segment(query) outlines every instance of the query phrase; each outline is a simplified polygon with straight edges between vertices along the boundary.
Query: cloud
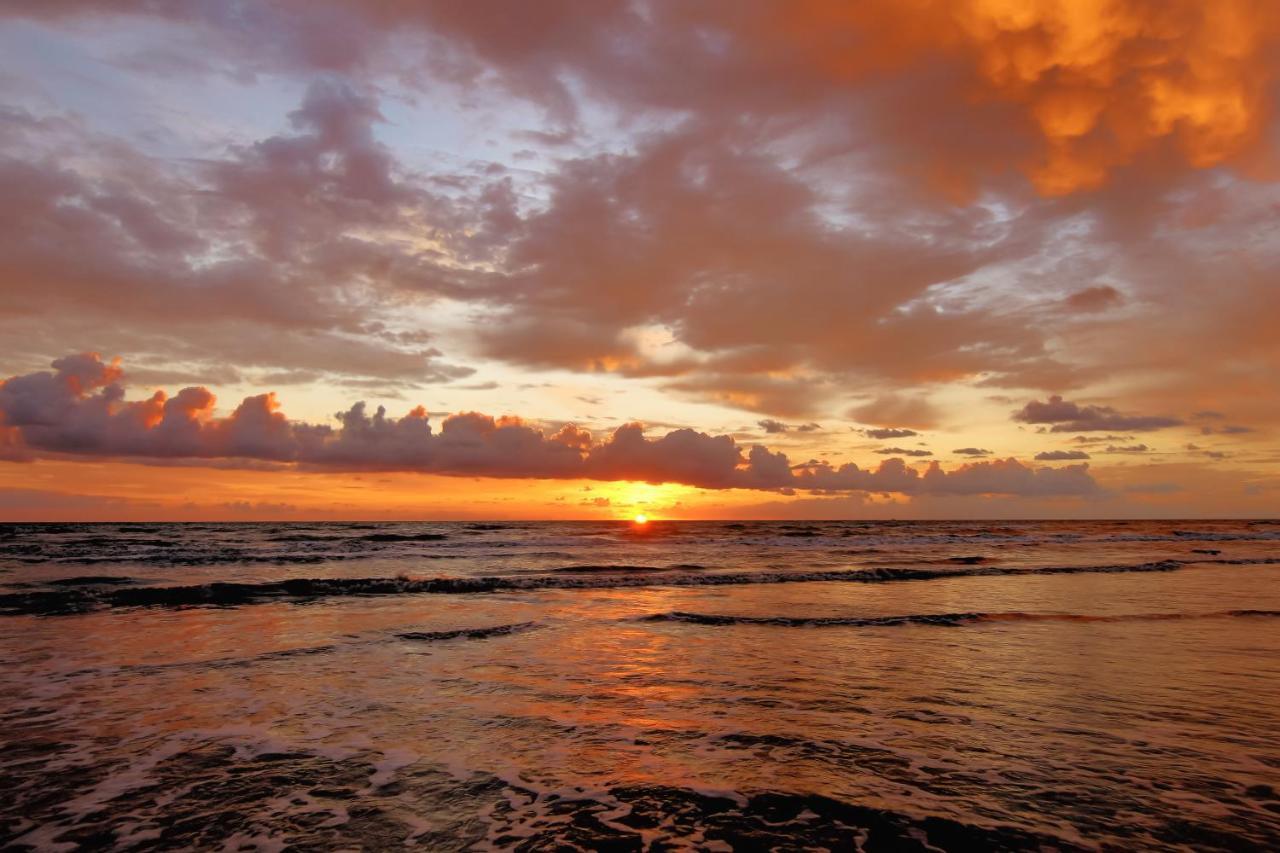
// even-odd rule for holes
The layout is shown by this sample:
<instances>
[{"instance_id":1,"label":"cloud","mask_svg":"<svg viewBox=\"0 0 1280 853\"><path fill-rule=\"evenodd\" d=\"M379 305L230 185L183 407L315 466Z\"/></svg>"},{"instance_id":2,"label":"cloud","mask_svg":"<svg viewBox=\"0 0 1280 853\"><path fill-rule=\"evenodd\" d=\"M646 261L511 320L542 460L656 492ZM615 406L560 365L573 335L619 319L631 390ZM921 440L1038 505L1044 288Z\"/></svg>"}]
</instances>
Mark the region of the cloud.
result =
<instances>
[{"instance_id":1,"label":"cloud","mask_svg":"<svg viewBox=\"0 0 1280 853\"><path fill-rule=\"evenodd\" d=\"M885 394L850 410L848 416L852 419L885 427L889 424L899 424L893 429L908 428L926 429L936 425L939 415L934 406L922 397L893 394Z\"/></svg>"},{"instance_id":2,"label":"cloud","mask_svg":"<svg viewBox=\"0 0 1280 853\"><path fill-rule=\"evenodd\" d=\"M862 469L852 463L836 467L824 464L801 467L795 478L797 488L832 491L856 490L876 492L899 492L907 494L1014 494L1026 496L1073 495L1093 495L1099 489L1090 475L1086 464L1049 468L1033 468L1011 458L965 464L949 472L943 471L938 462L931 462L923 475L899 459L886 460L876 470Z\"/></svg>"},{"instance_id":3,"label":"cloud","mask_svg":"<svg viewBox=\"0 0 1280 853\"><path fill-rule=\"evenodd\" d=\"M1081 406L1055 395L1044 401L1033 400L1012 415L1014 420L1034 424L1052 424L1050 432L1083 432L1117 430L1148 431L1181 425L1182 421L1171 417L1155 416L1123 415L1111 407L1092 405Z\"/></svg>"},{"instance_id":4,"label":"cloud","mask_svg":"<svg viewBox=\"0 0 1280 853\"><path fill-rule=\"evenodd\" d=\"M1110 434L1103 435L1094 435L1088 436L1080 435L1074 437L1070 440L1074 443L1088 446L1112 442L1133 440L1134 436L1130 435Z\"/></svg>"},{"instance_id":5,"label":"cloud","mask_svg":"<svg viewBox=\"0 0 1280 853\"><path fill-rule=\"evenodd\" d=\"M1255 431L1253 428L1239 425L1228 425L1217 427L1207 425L1200 428L1201 434L1208 435L1214 434L1233 435L1249 434Z\"/></svg>"},{"instance_id":6,"label":"cloud","mask_svg":"<svg viewBox=\"0 0 1280 853\"><path fill-rule=\"evenodd\" d=\"M873 428L861 430L863 433L870 438L882 440L894 438L911 437L920 434L914 430L902 428L889 428Z\"/></svg>"},{"instance_id":7,"label":"cloud","mask_svg":"<svg viewBox=\"0 0 1280 853\"><path fill-rule=\"evenodd\" d=\"M1066 306L1074 311L1091 312L1103 311L1117 306L1123 302L1123 298L1118 290L1110 286L1102 285L1084 289L1071 294L1065 301Z\"/></svg>"},{"instance_id":8,"label":"cloud","mask_svg":"<svg viewBox=\"0 0 1280 853\"><path fill-rule=\"evenodd\" d=\"M625 376L671 376L664 389L780 418L815 416L829 404L833 385L859 374L873 383L963 378L984 371L1012 370L1025 360L1043 356L1035 327L999 323L984 309L941 311L927 299L930 288L974 271L991 251L966 238L976 226L955 218L926 229L929 236L892 224L905 210L883 210L874 229L836 226L824 214L825 198L810 183L755 147L739 145L720 129L693 122L638 141L634 153L579 158L547 179L548 202L514 227L499 273L487 279L483 294L495 308L486 325L476 330L484 354L528 366L615 372ZM636 345L636 340L654 329L668 335L684 356L665 359ZM928 403L908 396L901 404L905 425L930 421Z\"/></svg>"},{"instance_id":9,"label":"cloud","mask_svg":"<svg viewBox=\"0 0 1280 853\"><path fill-rule=\"evenodd\" d=\"M316 382L380 381L379 399L470 375L465 358L489 356L520 368L609 373L607 381L795 423L842 414L882 428L931 428L948 423L967 384L1015 389L1018 396L1113 394L1126 410L1079 404L1076 419L1044 422L1047 431L1160 429L1178 421L1129 413L1219 409L1264 434L1280 421L1276 394L1259 393L1280 370L1269 304L1277 275L1274 136L1280 12L1255 0L1107 0L1101 4L956 2L629 4L557 0L525 5L284 0L270 4L62 1L4 6L51 49L16 58L19 79L51 81L54 58L73 46L87 81L106 55L114 90L140 92L136 111L82 109L91 97L52 83L0 112L0 348L7 372L24 372L75 345L128 354L133 365L203 376L234 374L272 389L262 370ZM225 95L171 108L159 84L180 73L187 90ZM412 142L412 127L433 127L431 147ZM485 129L448 150L458 127Z\"/></svg>"},{"instance_id":10,"label":"cloud","mask_svg":"<svg viewBox=\"0 0 1280 853\"><path fill-rule=\"evenodd\" d=\"M1109 453L1132 454L1150 453L1151 449L1147 444L1135 444L1122 446L1110 445L1105 448L1105 452Z\"/></svg>"},{"instance_id":11,"label":"cloud","mask_svg":"<svg viewBox=\"0 0 1280 853\"><path fill-rule=\"evenodd\" d=\"M480 197L445 197L427 190L375 137L373 128L383 120L377 103L364 87L338 79L313 80L284 132L200 158L156 158L96 133L75 117L44 117L19 109L0 110L0 178L9 196L0 210L0 293L10 309L0 315L0 333L34 353L45 339L85 338L137 350L141 338L158 364L184 363L194 370L263 367L419 382L441 382L466 377L473 369L444 360L419 329L406 329L397 315L406 292L435 296L461 293L461 271L447 272L433 257L387 236L415 229L456 245L456 253L474 255L487 234Z\"/></svg>"},{"instance_id":12,"label":"cloud","mask_svg":"<svg viewBox=\"0 0 1280 853\"><path fill-rule=\"evenodd\" d=\"M973 447L966 447L953 450L953 454L974 457L990 456L993 452L988 449Z\"/></svg>"},{"instance_id":13,"label":"cloud","mask_svg":"<svg viewBox=\"0 0 1280 853\"><path fill-rule=\"evenodd\" d=\"M357 73L392 62L392 74L430 74L459 86L494 78L504 90L541 107L554 121L528 135L556 141L573 129L581 107L574 91L624 113L701 113L719 123L810 114L852 101L860 107L858 122L891 139L903 160L914 161L916 176L959 199L970 199L977 184L1000 181L1012 168L1040 194L1062 197L1096 190L1140 167L1176 172L1247 162L1266 143L1280 16L1266 3L1227 0L1207 6L1195 0L1114 0L1103 5L918 2L880 0L850 5L811 0L782 4L701 4L694 8L553 0L517 10L488 3L359 3L354 0L317 0L230 10L223 3L154 4L74 0L46 4L12 4L7 14L57 20L76 16L149 15L188 25L202 42L246 71ZM413 49L397 53L392 39L408 40ZM975 112L984 120L965 124L960 118Z\"/></svg>"},{"instance_id":14,"label":"cloud","mask_svg":"<svg viewBox=\"0 0 1280 853\"><path fill-rule=\"evenodd\" d=\"M1037 453L1034 458L1039 461L1087 460L1091 456L1086 452L1078 450L1055 450L1053 451L1045 451Z\"/></svg>"},{"instance_id":15,"label":"cloud","mask_svg":"<svg viewBox=\"0 0 1280 853\"><path fill-rule=\"evenodd\" d=\"M1185 449L1194 454L1217 460L1228 458L1229 454L1222 451L1216 451L1206 448L1201 447L1193 443L1189 443L1185 445ZM1120 449L1123 453L1123 448Z\"/></svg>"},{"instance_id":16,"label":"cloud","mask_svg":"<svg viewBox=\"0 0 1280 853\"><path fill-rule=\"evenodd\" d=\"M1129 484L1124 487L1124 491L1129 493L1158 495L1173 494L1179 493L1185 491L1185 487L1179 484L1166 482L1157 482L1155 483L1139 483Z\"/></svg>"},{"instance_id":17,"label":"cloud","mask_svg":"<svg viewBox=\"0 0 1280 853\"><path fill-rule=\"evenodd\" d=\"M776 434L785 433L793 430L800 433L809 433L821 431L822 428L820 424L812 422L796 425L791 425L772 419L762 419L756 423L768 434Z\"/></svg>"},{"instance_id":18,"label":"cloud","mask_svg":"<svg viewBox=\"0 0 1280 853\"><path fill-rule=\"evenodd\" d=\"M625 424L599 442L586 430L569 424L550 434L516 417L463 413L446 417L436 432L422 406L397 419L359 402L337 415L339 427L288 420L272 392L247 397L225 418L215 415L215 396L205 388L189 386L171 397L160 391L139 400L126 400L121 367L89 353L59 359L53 370L13 377L0 385L0 415L25 448L38 453L187 460L245 459L327 470L413 471L448 475L520 478L626 480L683 484L710 489L885 491L909 494L1093 494L1097 487L1084 466L1034 470L1012 459L964 465L949 472L934 463L922 474L891 458L874 470L816 462L793 467L785 455L760 446L740 448L732 438L680 428L650 439L638 423Z\"/></svg>"},{"instance_id":19,"label":"cloud","mask_svg":"<svg viewBox=\"0 0 1280 853\"><path fill-rule=\"evenodd\" d=\"M907 449L896 447L887 447L875 450L874 452L881 455L897 455L913 457L924 457L933 455L932 451L917 449Z\"/></svg>"}]
</instances>

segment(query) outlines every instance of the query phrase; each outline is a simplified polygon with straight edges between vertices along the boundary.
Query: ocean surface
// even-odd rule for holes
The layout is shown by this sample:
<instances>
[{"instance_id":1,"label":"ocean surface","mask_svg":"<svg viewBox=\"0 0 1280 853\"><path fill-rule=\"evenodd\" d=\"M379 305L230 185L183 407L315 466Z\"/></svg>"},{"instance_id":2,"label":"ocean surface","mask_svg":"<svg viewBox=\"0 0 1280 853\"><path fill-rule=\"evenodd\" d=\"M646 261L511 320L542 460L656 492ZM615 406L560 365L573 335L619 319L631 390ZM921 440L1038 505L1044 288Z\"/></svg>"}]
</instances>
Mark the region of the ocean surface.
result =
<instances>
[{"instance_id":1,"label":"ocean surface","mask_svg":"<svg viewBox=\"0 0 1280 853\"><path fill-rule=\"evenodd\" d=\"M0 524L0 847L8 849L423 849L1280 850L1280 521L683 523L656 521L641 528L628 523Z\"/></svg>"}]
</instances>

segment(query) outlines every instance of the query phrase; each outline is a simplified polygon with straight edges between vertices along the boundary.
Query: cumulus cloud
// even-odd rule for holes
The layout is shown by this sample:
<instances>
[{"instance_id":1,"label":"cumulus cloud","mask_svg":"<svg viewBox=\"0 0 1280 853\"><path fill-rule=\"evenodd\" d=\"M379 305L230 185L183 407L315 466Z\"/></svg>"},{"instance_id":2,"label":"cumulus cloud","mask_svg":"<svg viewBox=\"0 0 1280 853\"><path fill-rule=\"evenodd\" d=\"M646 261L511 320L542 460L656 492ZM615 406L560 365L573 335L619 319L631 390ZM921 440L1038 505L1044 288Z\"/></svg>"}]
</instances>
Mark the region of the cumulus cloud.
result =
<instances>
[{"instance_id":1,"label":"cumulus cloud","mask_svg":"<svg viewBox=\"0 0 1280 853\"><path fill-rule=\"evenodd\" d=\"M1151 431L1183 424L1181 420L1164 416L1125 415L1108 406L1088 405L1082 406L1054 394L1046 401L1033 400L1012 415L1014 420L1034 424L1052 424L1050 432L1089 432L1114 430Z\"/></svg>"},{"instance_id":2,"label":"cumulus cloud","mask_svg":"<svg viewBox=\"0 0 1280 853\"><path fill-rule=\"evenodd\" d=\"M588 431L569 424L550 434L520 418L464 413L445 418L437 432L421 406L398 418L359 402L337 415L338 427L288 420L272 392L245 398L228 416L216 415L214 394L202 387L187 387L171 397L161 390L143 399L126 400L121 367L90 353L59 359L52 370L12 377L0 385L0 416L24 449L39 453L188 460L247 459L316 469L417 471L456 476L618 480L679 483L711 489L741 488L770 490L881 491L909 494L986 494L1089 495L1098 488L1084 466L1037 470L1011 459L969 464L946 472L935 462L922 474L898 459L887 460L874 470L816 462L793 466L785 455L760 446L742 448L731 438L681 428L651 439L639 423L626 424L599 441Z\"/></svg>"},{"instance_id":3,"label":"cumulus cloud","mask_svg":"<svg viewBox=\"0 0 1280 853\"><path fill-rule=\"evenodd\" d=\"M850 463L837 468L822 464L806 466L797 471L796 484L798 488L833 491L854 490L877 492L900 492L908 494L1015 494L1025 496L1091 495L1097 493L1098 487L1085 464L1069 466L1033 468L1009 457L1009 459L968 463L946 473L937 462L931 462L923 474L909 467L900 459L888 459L873 471Z\"/></svg>"},{"instance_id":4,"label":"cumulus cloud","mask_svg":"<svg viewBox=\"0 0 1280 853\"><path fill-rule=\"evenodd\" d=\"M1040 461L1086 460L1090 458L1090 454L1084 451L1076 450L1054 450L1040 452L1035 455L1035 460Z\"/></svg>"}]
</instances>

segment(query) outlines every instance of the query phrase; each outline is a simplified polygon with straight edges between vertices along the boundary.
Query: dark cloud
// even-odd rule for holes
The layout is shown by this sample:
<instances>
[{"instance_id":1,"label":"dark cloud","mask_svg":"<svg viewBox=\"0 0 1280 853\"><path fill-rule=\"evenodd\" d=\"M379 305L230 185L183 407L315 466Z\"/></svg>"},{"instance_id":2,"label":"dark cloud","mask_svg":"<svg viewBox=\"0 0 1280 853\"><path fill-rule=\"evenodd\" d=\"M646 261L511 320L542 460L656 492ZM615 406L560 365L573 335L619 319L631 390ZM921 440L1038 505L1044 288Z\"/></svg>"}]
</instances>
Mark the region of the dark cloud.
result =
<instances>
[{"instance_id":1,"label":"dark cloud","mask_svg":"<svg viewBox=\"0 0 1280 853\"><path fill-rule=\"evenodd\" d=\"M1033 400L1012 415L1014 420L1034 424L1052 424L1050 432L1085 432L1114 430L1149 431L1181 425L1182 421L1171 417L1155 416L1125 415L1108 406L1089 405L1081 406L1055 395L1044 401Z\"/></svg>"},{"instance_id":2,"label":"dark cloud","mask_svg":"<svg viewBox=\"0 0 1280 853\"><path fill-rule=\"evenodd\" d=\"M1228 425L1217 427L1207 425L1200 428L1201 434L1206 435L1218 434L1227 435L1236 435L1247 434L1255 432L1254 428L1238 425Z\"/></svg>"},{"instance_id":3,"label":"dark cloud","mask_svg":"<svg viewBox=\"0 0 1280 853\"><path fill-rule=\"evenodd\" d=\"M953 450L953 454L967 456L976 457L989 456L993 454L991 450L982 448L972 447L966 447Z\"/></svg>"},{"instance_id":4,"label":"dark cloud","mask_svg":"<svg viewBox=\"0 0 1280 853\"><path fill-rule=\"evenodd\" d=\"M1037 453L1034 458L1039 461L1087 460L1091 456L1086 452L1078 450L1054 450L1052 451L1045 451Z\"/></svg>"},{"instance_id":5,"label":"dark cloud","mask_svg":"<svg viewBox=\"0 0 1280 853\"><path fill-rule=\"evenodd\" d=\"M870 438L881 440L895 438L911 437L920 434L916 431L910 429L886 427L888 428L873 428L861 430L863 433Z\"/></svg>"},{"instance_id":6,"label":"dark cloud","mask_svg":"<svg viewBox=\"0 0 1280 853\"><path fill-rule=\"evenodd\" d=\"M821 425L813 422L796 425L791 425L772 419L763 419L757 422L758 426L768 434L778 434L793 431L800 433L809 433L821 431Z\"/></svg>"},{"instance_id":7,"label":"dark cloud","mask_svg":"<svg viewBox=\"0 0 1280 853\"><path fill-rule=\"evenodd\" d=\"M1151 452L1152 448L1145 444L1136 444L1134 445L1126 445L1122 446L1114 445L1110 445L1105 448L1105 452L1109 453L1124 454L1142 454Z\"/></svg>"},{"instance_id":8,"label":"dark cloud","mask_svg":"<svg viewBox=\"0 0 1280 853\"><path fill-rule=\"evenodd\" d=\"M1104 285L1091 287L1071 294L1065 301L1066 306L1074 311L1091 312L1103 311L1117 306L1123 302L1123 298L1117 289Z\"/></svg>"},{"instance_id":9,"label":"dark cloud","mask_svg":"<svg viewBox=\"0 0 1280 853\"><path fill-rule=\"evenodd\" d=\"M1216 460L1228 458L1229 454L1225 452L1201 447L1193 443L1189 443L1185 445L1185 449L1193 454Z\"/></svg>"},{"instance_id":10,"label":"dark cloud","mask_svg":"<svg viewBox=\"0 0 1280 853\"><path fill-rule=\"evenodd\" d=\"M875 450L874 452L881 455L895 455L913 457L924 457L933 455L932 451L916 449L907 449L896 447L888 447Z\"/></svg>"},{"instance_id":11,"label":"dark cloud","mask_svg":"<svg viewBox=\"0 0 1280 853\"><path fill-rule=\"evenodd\" d=\"M1105 435L1081 436L1075 436L1070 440L1074 443L1088 446L1132 440L1135 437L1131 435L1107 434Z\"/></svg>"}]
</instances>

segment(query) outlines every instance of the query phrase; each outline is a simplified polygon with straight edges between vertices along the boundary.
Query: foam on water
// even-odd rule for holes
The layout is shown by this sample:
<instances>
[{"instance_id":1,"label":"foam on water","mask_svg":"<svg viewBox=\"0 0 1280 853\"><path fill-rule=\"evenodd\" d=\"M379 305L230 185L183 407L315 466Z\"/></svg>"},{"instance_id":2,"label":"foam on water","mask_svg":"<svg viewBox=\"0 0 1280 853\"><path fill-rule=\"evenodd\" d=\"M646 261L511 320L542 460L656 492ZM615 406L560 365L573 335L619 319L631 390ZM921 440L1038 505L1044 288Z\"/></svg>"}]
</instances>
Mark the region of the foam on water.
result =
<instances>
[{"instance_id":1,"label":"foam on water","mask_svg":"<svg viewBox=\"0 0 1280 853\"><path fill-rule=\"evenodd\" d=\"M490 849L1231 850L1280 848L1280 526L1272 522L652 523L644 533L623 524L14 525L0 528L0 653L0 779L0 846L17 849Z\"/></svg>"}]
</instances>

